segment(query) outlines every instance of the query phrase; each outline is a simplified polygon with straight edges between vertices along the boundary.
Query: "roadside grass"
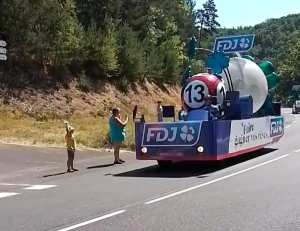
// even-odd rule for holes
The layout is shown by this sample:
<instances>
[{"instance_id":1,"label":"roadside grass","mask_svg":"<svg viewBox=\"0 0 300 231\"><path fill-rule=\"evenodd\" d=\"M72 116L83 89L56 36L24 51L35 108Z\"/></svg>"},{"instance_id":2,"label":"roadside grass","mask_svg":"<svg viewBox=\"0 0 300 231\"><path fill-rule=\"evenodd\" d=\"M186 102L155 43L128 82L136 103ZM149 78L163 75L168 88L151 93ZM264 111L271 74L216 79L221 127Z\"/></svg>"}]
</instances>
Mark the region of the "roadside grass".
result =
<instances>
[{"instance_id":1,"label":"roadside grass","mask_svg":"<svg viewBox=\"0 0 300 231\"><path fill-rule=\"evenodd\" d=\"M68 89L62 88L56 91L49 93L32 89L28 89L20 92L18 91L8 95L0 91L0 95L3 94L0 98L0 142L5 143L28 145L60 147L65 147L65 127L64 120L68 120L75 128L75 135L79 148L111 148L108 129L108 120L110 111L113 106L118 106L122 110L121 114L127 113L131 115L133 107L137 105L139 114L141 113L145 114L146 121L156 121L156 101L162 100L164 105L174 105L177 110L180 108L180 87L175 85L170 86L168 85L158 86L154 83L146 81L143 83L137 83L131 86L130 91L126 94L119 91L116 86L106 83L102 84L100 92L83 92L79 90L76 82L71 82ZM124 143L123 148L130 150L135 149L134 136L134 124L131 117L126 128L126 139Z\"/></svg>"},{"instance_id":2,"label":"roadside grass","mask_svg":"<svg viewBox=\"0 0 300 231\"><path fill-rule=\"evenodd\" d=\"M64 147L65 143L64 139L65 133L65 127L64 120L67 119L75 129L75 136L79 147L86 148L110 148L109 132L108 127L108 116L104 117L92 115L82 115L72 116L69 118L59 118L52 115L45 115L37 117L28 116L17 111L12 112L8 112L4 110L0 110L0 138L2 142L20 144L30 145L47 146ZM135 146L134 137L134 123L131 117L126 128L126 139L124 143L123 148L130 150L134 150ZM146 114L145 116L147 121L155 121L156 117L154 115Z\"/></svg>"}]
</instances>

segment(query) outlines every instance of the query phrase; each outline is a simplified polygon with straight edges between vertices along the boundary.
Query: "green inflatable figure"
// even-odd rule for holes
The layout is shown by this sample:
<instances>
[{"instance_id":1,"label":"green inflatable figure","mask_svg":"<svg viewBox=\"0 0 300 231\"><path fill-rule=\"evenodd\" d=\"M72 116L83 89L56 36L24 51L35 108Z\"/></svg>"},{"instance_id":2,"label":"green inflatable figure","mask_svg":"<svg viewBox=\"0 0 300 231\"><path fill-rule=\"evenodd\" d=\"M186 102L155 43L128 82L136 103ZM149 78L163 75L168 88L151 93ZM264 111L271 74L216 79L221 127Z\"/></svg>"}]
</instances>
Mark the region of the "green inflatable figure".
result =
<instances>
[{"instance_id":1,"label":"green inflatable figure","mask_svg":"<svg viewBox=\"0 0 300 231\"><path fill-rule=\"evenodd\" d=\"M274 113L272 105L273 100L273 96L272 91L279 83L279 77L275 72L273 65L270 61L263 61L258 64L258 65L261 69L265 75L267 81L268 87L268 94L264 103L260 111L263 115L273 115ZM250 60L254 62L254 58L248 55L246 55L242 57L249 60Z\"/></svg>"},{"instance_id":2,"label":"green inflatable figure","mask_svg":"<svg viewBox=\"0 0 300 231\"><path fill-rule=\"evenodd\" d=\"M273 65L270 61L262 61L262 62L257 65L261 68L261 69L265 75L267 80L268 88L269 91L274 89L279 83L279 78L277 74L275 72ZM254 58L248 55L244 55L243 58L250 60L254 62Z\"/></svg>"},{"instance_id":3,"label":"green inflatable figure","mask_svg":"<svg viewBox=\"0 0 300 231\"><path fill-rule=\"evenodd\" d=\"M272 108L273 96L272 91L279 83L279 76L274 72L274 68L272 63L268 61L264 61L260 63L259 62L259 66L264 73L266 77L267 80L269 93L268 94L264 104L263 104L262 108L265 112L266 115L274 115L273 106Z\"/></svg>"},{"instance_id":4,"label":"green inflatable figure","mask_svg":"<svg viewBox=\"0 0 300 231\"><path fill-rule=\"evenodd\" d=\"M182 88L185 84L187 79L192 76L192 70L191 66L188 66L184 72L181 78L181 86Z\"/></svg>"},{"instance_id":5,"label":"green inflatable figure","mask_svg":"<svg viewBox=\"0 0 300 231\"><path fill-rule=\"evenodd\" d=\"M193 60L194 59L196 55L197 45L197 41L196 37L191 37L193 38L189 38L188 45L188 54L189 64L191 64L191 60ZM181 78L181 86L183 87L185 84L188 78L192 76L192 70L191 65L189 65L184 72Z\"/></svg>"},{"instance_id":6,"label":"green inflatable figure","mask_svg":"<svg viewBox=\"0 0 300 231\"><path fill-rule=\"evenodd\" d=\"M194 37L190 38L189 37L188 50L188 56L189 60L190 60L194 59L196 55L197 43L197 39Z\"/></svg>"},{"instance_id":7,"label":"green inflatable figure","mask_svg":"<svg viewBox=\"0 0 300 231\"><path fill-rule=\"evenodd\" d=\"M255 62L254 58L253 57L248 55L244 55L243 58L250 60L253 62Z\"/></svg>"},{"instance_id":8,"label":"green inflatable figure","mask_svg":"<svg viewBox=\"0 0 300 231\"><path fill-rule=\"evenodd\" d=\"M278 75L274 72L274 68L272 63L268 61L264 61L258 64L261 69L264 73L266 77L268 85L268 89L269 91L274 89L279 83L279 79Z\"/></svg>"}]
</instances>

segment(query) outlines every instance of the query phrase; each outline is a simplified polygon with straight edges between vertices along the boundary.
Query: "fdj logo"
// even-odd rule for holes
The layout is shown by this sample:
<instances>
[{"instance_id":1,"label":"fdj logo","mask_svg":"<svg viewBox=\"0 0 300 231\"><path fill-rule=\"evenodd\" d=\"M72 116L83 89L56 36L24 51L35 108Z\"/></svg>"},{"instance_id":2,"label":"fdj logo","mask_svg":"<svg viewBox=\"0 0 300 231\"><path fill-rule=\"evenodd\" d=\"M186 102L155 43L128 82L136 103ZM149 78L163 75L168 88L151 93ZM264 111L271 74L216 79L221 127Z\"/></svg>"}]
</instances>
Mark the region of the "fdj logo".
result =
<instances>
[{"instance_id":1,"label":"fdj logo","mask_svg":"<svg viewBox=\"0 0 300 231\"><path fill-rule=\"evenodd\" d=\"M160 127L162 128L149 128L147 134L146 141L149 142L150 142L152 138L154 138L156 142L163 142L165 141L172 142L176 139L177 133L177 127L171 127L169 131L167 128ZM170 135L171 133L171 137Z\"/></svg>"},{"instance_id":2,"label":"fdj logo","mask_svg":"<svg viewBox=\"0 0 300 231\"><path fill-rule=\"evenodd\" d=\"M223 37L219 37L215 39L214 50L214 52L219 51L223 51L224 53L241 52L246 52L252 49L254 40L254 35L244 35L242 36L237 36Z\"/></svg>"},{"instance_id":3,"label":"fdj logo","mask_svg":"<svg viewBox=\"0 0 300 231\"><path fill-rule=\"evenodd\" d=\"M283 118L273 118L275 119L271 119L270 128L270 137L272 137L280 135L284 134L283 133L283 131L284 127L283 129L284 124L283 122Z\"/></svg>"},{"instance_id":4,"label":"fdj logo","mask_svg":"<svg viewBox=\"0 0 300 231\"><path fill-rule=\"evenodd\" d=\"M159 147L160 146L191 146L195 145L198 141L200 137L201 126L201 122L179 122L175 123L171 122L172 123L153 123L145 124L143 134L142 142L142 146L148 147L153 146Z\"/></svg>"}]
</instances>

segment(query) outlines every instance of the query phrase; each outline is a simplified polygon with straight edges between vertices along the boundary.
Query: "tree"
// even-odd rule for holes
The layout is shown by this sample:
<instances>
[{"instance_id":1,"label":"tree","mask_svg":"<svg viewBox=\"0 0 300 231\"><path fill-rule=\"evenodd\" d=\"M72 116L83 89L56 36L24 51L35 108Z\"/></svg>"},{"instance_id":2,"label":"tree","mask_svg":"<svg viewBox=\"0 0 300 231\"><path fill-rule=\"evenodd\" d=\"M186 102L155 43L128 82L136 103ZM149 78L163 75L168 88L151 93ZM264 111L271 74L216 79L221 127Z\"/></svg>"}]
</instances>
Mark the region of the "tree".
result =
<instances>
[{"instance_id":1,"label":"tree","mask_svg":"<svg viewBox=\"0 0 300 231\"><path fill-rule=\"evenodd\" d=\"M174 19L174 18L169 15L164 10L157 7L152 6L149 11L147 23L145 27L148 31L147 38L149 42L157 47L160 47L160 54L162 58L161 62L163 67L163 75L167 81L177 79L180 71L181 71L184 58L183 50L184 50L185 43L181 41L178 31L178 28Z\"/></svg>"},{"instance_id":2,"label":"tree","mask_svg":"<svg viewBox=\"0 0 300 231\"><path fill-rule=\"evenodd\" d=\"M139 0L123 0L121 5L120 8L120 23L125 24L123 23L127 23L132 29L132 30L136 32L140 41L141 41L145 38L146 34L146 30L144 26L145 26L147 20L148 12L150 8L150 3L149 1Z\"/></svg>"},{"instance_id":3,"label":"tree","mask_svg":"<svg viewBox=\"0 0 300 231\"><path fill-rule=\"evenodd\" d=\"M208 34L212 35L211 34L216 31L217 28L220 27L220 23L217 20L218 17L217 12L216 6L214 2L214 0L208 0L203 4L203 8L198 10L196 14L197 21L196 22L199 29L199 43L201 40L203 35Z\"/></svg>"},{"instance_id":4,"label":"tree","mask_svg":"<svg viewBox=\"0 0 300 231\"><path fill-rule=\"evenodd\" d=\"M281 81L275 92L279 96L288 96L292 84L300 81L298 62L300 58L297 52L299 48L300 26L300 14L291 15L278 19L270 19L253 27L219 28L218 18L216 6L213 0L207 0L199 10L195 10L195 0L58 0L5 0L0 2L0 36L8 42L9 58L5 64L7 80L12 81L27 77L26 84L34 84L42 81L33 81L37 75L41 75L52 82L58 81L58 76L71 76L66 72L70 71L76 76L84 70L87 78L93 77L97 80L116 80L125 79L127 83L134 82L144 75L149 80L167 81L172 83L176 82L178 77L187 65L191 65L194 72L200 72L203 68L203 57L200 52L196 53L201 60L187 63L187 38L199 35L201 40L201 47L211 49L213 45L214 37L245 34L255 34L254 48L248 53L257 60L270 60L278 70ZM55 74L50 71L58 69Z\"/></svg>"},{"instance_id":5,"label":"tree","mask_svg":"<svg viewBox=\"0 0 300 231\"><path fill-rule=\"evenodd\" d=\"M92 22L97 24L97 28L103 28L105 25L105 20L103 20L107 17L110 17L113 21L114 23L118 23L119 16L121 3L121 0L100 0L102 1L96 0L76 0L76 4L77 8L76 10L79 22L82 24L85 29L86 29L90 26Z\"/></svg>"},{"instance_id":6,"label":"tree","mask_svg":"<svg viewBox=\"0 0 300 231\"><path fill-rule=\"evenodd\" d=\"M117 34L118 48L119 73L127 78L131 81L134 81L140 78L143 73L144 73L145 69L144 51L140 41L138 40L137 35L127 23L124 23L119 26Z\"/></svg>"},{"instance_id":7,"label":"tree","mask_svg":"<svg viewBox=\"0 0 300 231\"><path fill-rule=\"evenodd\" d=\"M34 67L30 64L28 60L31 60L35 64L35 69L38 65L42 67L44 74L48 74L48 72L52 66L60 66L65 68L70 64L71 58L79 48L79 40L82 39L81 34L82 30L78 24L75 12L75 4L73 0L66 0L61 3L54 0L28 1L13 0L11 1L4 1L4 2L1 14L1 20L6 21L2 28L4 34L8 35L11 51L16 54L17 62L27 62L28 70ZM25 61L22 59L28 59Z\"/></svg>"},{"instance_id":8,"label":"tree","mask_svg":"<svg viewBox=\"0 0 300 231\"><path fill-rule=\"evenodd\" d=\"M197 15L197 11L195 10L196 2L193 0L187 0L188 8L189 9L188 20L187 24L185 26L186 36L183 37L183 40L186 40L188 36L189 37L197 36L198 35L198 31L196 27Z\"/></svg>"},{"instance_id":9,"label":"tree","mask_svg":"<svg viewBox=\"0 0 300 231\"><path fill-rule=\"evenodd\" d=\"M61 8L58 16L55 17L59 17L58 28L59 30L54 42L55 55L54 56L54 66L58 67L62 67L62 68L70 66L72 60L80 55L81 43L84 38L83 32L84 34L83 28L79 25L75 11L76 7L74 0L64 0L64 4L61 4Z\"/></svg>"},{"instance_id":10,"label":"tree","mask_svg":"<svg viewBox=\"0 0 300 231\"><path fill-rule=\"evenodd\" d=\"M84 36L83 49L82 55L85 68L88 74L94 77L99 79L103 78L110 77L114 74L118 67L117 52L116 27L111 18L107 17L104 20L106 26L101 30L97 29L97 22L92 22L88 28Z\"/></svg>"}]
</instances>

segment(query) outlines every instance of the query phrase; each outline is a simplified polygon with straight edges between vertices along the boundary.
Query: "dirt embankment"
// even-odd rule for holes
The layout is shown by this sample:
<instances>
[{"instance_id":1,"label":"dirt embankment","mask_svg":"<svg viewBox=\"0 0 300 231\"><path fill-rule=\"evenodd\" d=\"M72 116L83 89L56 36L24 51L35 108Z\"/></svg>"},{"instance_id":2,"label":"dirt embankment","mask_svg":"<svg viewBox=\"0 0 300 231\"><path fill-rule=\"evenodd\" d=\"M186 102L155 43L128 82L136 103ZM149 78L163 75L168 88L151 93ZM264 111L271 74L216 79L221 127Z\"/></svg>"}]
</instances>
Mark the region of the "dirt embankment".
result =
<instances>
[{"instance_id":1,"label":"dirt embankment","mask_svg":"<svg viewBox=\"0 0 300 231\"><path fill-rule=\"evenodd\" d=\"M2 98L1 107L13 112L18 111L31 114L34 117L40 114L55 115L59 118L60 117L79 115L93 115L104 116L110 113L111 107L116 106L120 107L123 111L130 112L136 104L139 108L139 109L146 112L146 114L151 114L155 113L157 100L162 100L164 105L175 105L177 108L180 107L180 86L172 86L165 84L158 86L156 84L145 81L144 85L134 84L126 94L121 92L114 86L106 83L96 89L96 91L86 93L81 91L76 88L76 83L71 83L69 89L62 88L56 91L53 90L48 92L32 90L15 91L8 94L6 90L2 90Z\"/></svg>"},{"instance_id":2,"label":"dirt embankment","mask_svg":"<svg viewBox=\"0 0 300 231\"><path fill-rule=\"evenodd\" d=\"M63 120L68 119L76 128L76 135L79 146L94 148L109 146L107 135L108 129L107 122L108 116L112 107L116 106L120 107L124 114L126 113L131 117L132 109L136 104L138 107L138 112L145 114L148 121L155 119L156 103L160 99L164 105L174 105L178 110L180 106L180 86L171 86L163 84L159 86L146 80L143 84L134 84L126 94L122 93L114 86L107 83L102 85L95 91L91 91L87 93L81 91L76 87L76 83L71 83L68 89L61 88L57 90L47 91L29 90L25 90L17 92L9 92L6 90L2 90L0 130L0 139L5 142L40 145L60 146L64 145L64 127ZM125 148L134 148L134 134L132 120L127 126L127 138L125 144Z\"/></svg>"}]
</instances>

